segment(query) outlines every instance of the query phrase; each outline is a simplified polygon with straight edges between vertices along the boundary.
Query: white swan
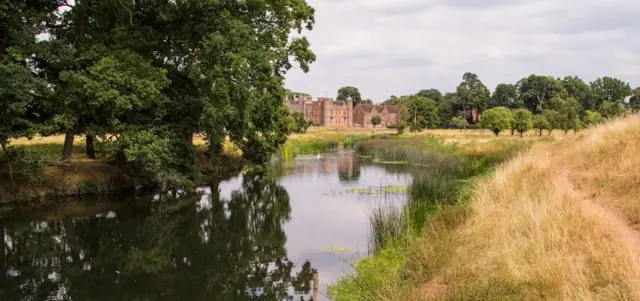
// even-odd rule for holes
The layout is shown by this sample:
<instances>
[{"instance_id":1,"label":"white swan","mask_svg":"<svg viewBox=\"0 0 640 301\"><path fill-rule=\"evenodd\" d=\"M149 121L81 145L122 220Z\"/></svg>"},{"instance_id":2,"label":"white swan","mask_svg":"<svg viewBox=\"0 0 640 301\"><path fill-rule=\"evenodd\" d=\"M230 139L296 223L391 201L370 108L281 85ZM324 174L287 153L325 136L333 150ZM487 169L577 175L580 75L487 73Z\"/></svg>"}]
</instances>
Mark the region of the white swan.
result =
<instances>
[{"instance_id":1,"label":"white swan","mask_svg":"<svg viewBox=\"0 0 640 301\"><path fill-rule=\"evenodd\" d=\"M317 159L321 159L319 158L321 157L319 153L317 155Z\"/></svg>"}]
</instances>

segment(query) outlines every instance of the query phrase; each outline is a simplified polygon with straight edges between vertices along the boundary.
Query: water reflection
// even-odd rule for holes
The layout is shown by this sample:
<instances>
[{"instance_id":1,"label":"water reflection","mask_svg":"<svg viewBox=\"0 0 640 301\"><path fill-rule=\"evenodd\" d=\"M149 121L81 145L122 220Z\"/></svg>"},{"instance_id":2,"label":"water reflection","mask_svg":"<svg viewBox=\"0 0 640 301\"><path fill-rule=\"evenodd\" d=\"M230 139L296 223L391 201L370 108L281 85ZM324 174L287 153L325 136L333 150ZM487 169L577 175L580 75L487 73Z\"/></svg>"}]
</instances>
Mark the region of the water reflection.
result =
<instances>
[{"instance_id":1,"label":"water reflection","mask_svg":"<svg viewBox=\"0 0 640 301\"><path fill-rule=\"evenodd\" d=\"M406 195L359 194L348 191L383 185L405 186L412 181L404 166L371 164L370 160L359 161L354 152L340 152L331 154L300 156L289 162L276 162L268 169L269 175L241 176L200 189L201 195L172 197L167 196L128 200L67 202L33 211L22 210L0 215L0 230L4 231L4 245L0 249L0 300L266 300L309 299L313 269L317 269L320 281L320 301L327 286L351 271L350 262L368 254L369 213L381 206L399 206L406 201Z\"/></svg>"},{"instance_id":2,"label":"water reflection","mask_svg":"<svg viewBox=\"0 0 640 301\"><path fill-rule=\"evenodd\" d=\"M220 197L218 186L213 186L210 194L169 200L135 200L127 206L87 217L74 217L70 214L54 220L15 222L0 219L0 229L4 230L4 245L0 254L0 300L279 300L289 300L297 293L296 299L308 300L311 287L312 271L310 263L305 261L298 269L288 258L285 246L286 238L283 228L284 223L290 219L291 209L289 195L282 186L264 176L244 176L239 189L234 190L228 198Z\"/></svg>"}]
</instances>

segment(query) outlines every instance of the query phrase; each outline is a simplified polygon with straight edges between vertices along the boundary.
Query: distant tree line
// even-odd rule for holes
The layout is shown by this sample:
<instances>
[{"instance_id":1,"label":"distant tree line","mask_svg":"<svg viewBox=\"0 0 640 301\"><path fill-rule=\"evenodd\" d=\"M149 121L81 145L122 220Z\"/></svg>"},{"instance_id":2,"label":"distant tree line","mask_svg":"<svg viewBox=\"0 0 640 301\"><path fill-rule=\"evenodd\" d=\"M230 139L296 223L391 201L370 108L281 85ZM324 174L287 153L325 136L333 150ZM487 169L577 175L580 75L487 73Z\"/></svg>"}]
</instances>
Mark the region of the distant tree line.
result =
<instances>
[{"instance_id":1,"label":"distant tree line","mask_svg":"<svg viewBox=\"0 0 640 301\"><path fill-rule=\"evenodd\" d=\"M211 160L219 160L226 138L241 149L247 162L263 164L295 128L296 122L282 102L285 92L283 85L285 74L296 62L305 73L315 58L307 38L289 34L313 29L315 10L303 0L265 1L242 2L232 1L184 1L78 0L70 2L61 0L30 1L20 0L0 0L0 140L5 162L14 159L11 143L12 139L37 135L65 135L64 150L60 155L65 160L71 160L74 138L79 135L86 136L86 154L95 159L97 142L106 155L126 167L161 181L195 177L195 149L192 143L194 134L201 134L206 139Z\"/></svg>"},{"instance_id":2,"label":"distant tree line","mask_svg":"<svg viewBox=\"0 0 640 301\"><path fill-rule=\"evenodd\" d=\"M551 76L531 75L520 80L514 84L504 83L497 85L492 94L475 73L465 73L455 92L442 93L436 89L424 89L413 95L392 96L383 103L404 107L403 122L414 130L437 127L464 128L472 126L490 129L497 134L504 130L511 130L512 135L516 132L521 134L531 129L537 129L541 136L543 130L551 131L558 129L567 132L571 130L576 131L586 126L590 126L621 115L627 112L637 112L640 108L640 88L632 89L628 82L615 78L603 77L587 83L575 75L562 78L555 78ZM478 118L473 118L474 111Z\"/></svg>"}]
</instances>

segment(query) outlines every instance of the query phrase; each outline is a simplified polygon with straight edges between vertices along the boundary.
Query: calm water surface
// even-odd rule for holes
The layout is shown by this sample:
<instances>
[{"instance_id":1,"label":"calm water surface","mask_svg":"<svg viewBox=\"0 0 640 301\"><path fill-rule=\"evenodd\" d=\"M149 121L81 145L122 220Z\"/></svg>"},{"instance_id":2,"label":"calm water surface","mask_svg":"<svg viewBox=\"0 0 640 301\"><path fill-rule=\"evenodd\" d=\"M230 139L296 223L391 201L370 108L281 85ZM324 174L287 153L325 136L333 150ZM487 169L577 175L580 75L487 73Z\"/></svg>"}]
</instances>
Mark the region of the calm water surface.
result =
<instances>
[{"instance_id":1,"label":"calm water surface","mask_svg":"<svg viewBox=\"0 0 640 301\"><path fill-rule=\"evenodd\" d=\"M100 200L78 200L51 205L35 210L16 209L0 211L0 228L3 232L4 241L0 256L0 300L311 300L313 269L319 272L321 301L327 286L350 272L350 263L367 254L367 239L369 231L369 212L378 206L387 206L404 202L405 195L360 194L346 191L350 189L386 185L408 185L411 176L391 166L377 166L361 161L351 152L339 152L320 156L300 156L290 162L274 164L268 176L239 176L214 186L200 188L200 195L174 197L162 195L132 199Z\"/></svg>"}]
</instances>

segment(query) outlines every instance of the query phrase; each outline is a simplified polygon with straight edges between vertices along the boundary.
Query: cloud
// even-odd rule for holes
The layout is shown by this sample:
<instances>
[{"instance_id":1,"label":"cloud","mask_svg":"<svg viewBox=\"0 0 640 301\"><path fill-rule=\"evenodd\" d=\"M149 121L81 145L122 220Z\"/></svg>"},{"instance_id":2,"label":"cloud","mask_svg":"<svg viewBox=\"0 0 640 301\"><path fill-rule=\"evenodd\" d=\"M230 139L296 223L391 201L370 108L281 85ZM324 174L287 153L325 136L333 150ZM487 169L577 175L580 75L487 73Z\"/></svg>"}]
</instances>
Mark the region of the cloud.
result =
<instances>
[{"instance_id":1,"label":"cloud","mask_svg":"<svg viewBox=\"0 0 640 301\"><path fill-rule=\"evenodd\" d=\"M363 96L380 102L392 95L410 94L426 88L436 88L442 91L454 91L464 72L476 72L491 90L500 82L516 82L522 77L535 73L557 76L578 75L589 81L601 76L619 77L635 86L640 85L640 48L640 3L636 0L612 0L605 2L596 0L385 0L307 0L316 10L316 27L307 35L318 58L307 75L297 70L287 75L287 87L297 91L305 91L315 96L324 95L326 89L331 96L342 86L353 85L359 88Z\"/></svg>"}]
</instances>

